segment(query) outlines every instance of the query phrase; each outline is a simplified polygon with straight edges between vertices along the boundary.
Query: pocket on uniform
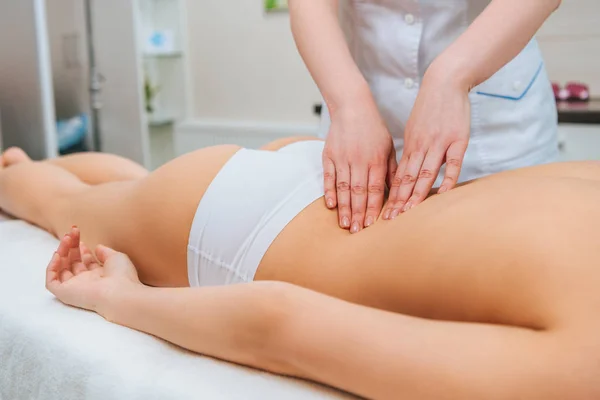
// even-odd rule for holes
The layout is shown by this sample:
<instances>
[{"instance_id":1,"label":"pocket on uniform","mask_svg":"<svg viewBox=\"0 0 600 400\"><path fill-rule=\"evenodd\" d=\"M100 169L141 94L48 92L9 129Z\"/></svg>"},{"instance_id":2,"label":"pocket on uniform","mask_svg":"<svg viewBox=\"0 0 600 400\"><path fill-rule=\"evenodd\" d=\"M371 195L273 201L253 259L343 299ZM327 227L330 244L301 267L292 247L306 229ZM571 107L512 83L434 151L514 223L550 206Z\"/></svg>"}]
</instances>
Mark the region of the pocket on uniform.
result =
<instances>
[{"instance_id":1,"label":"pocket on uniform","mask_svg":"<svg viewBox=\"0 0 600 400\"><path fill-rule=\"evenodd\" d=\"M543 59L536 41L532 40L517 56L486 81L474 88L472 92L478 95L503 99L514 101L519 101L525 97L539 76L543 69Z\"/></svg>"}]
</instances>

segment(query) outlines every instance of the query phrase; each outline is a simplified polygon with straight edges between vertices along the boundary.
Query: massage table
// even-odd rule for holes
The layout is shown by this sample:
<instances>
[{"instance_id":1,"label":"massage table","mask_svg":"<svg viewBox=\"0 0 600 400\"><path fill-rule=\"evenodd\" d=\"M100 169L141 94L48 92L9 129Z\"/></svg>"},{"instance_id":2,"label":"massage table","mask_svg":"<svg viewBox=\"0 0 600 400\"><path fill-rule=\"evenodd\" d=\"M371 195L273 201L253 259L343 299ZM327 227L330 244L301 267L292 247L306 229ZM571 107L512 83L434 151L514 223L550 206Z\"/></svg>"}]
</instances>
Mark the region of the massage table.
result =
<instances>
[{"instance_id":1,"label":"massage table","mask_svg":"<svg viewBox=\"0 0 600 400\"><path fill-rule=\"evenodd\" d=\"M58 243L56 239L44 231L22 221L11 219L0 213L0 400L41 399L72 400L91 399L105 400L118 399L134 400L203 399L347 399L352 397L330 388L298 380L278 376L192 353L149 335L110 323L94 313L65 306L45 290L45 268Z\"/></svg>"}]
</instances>

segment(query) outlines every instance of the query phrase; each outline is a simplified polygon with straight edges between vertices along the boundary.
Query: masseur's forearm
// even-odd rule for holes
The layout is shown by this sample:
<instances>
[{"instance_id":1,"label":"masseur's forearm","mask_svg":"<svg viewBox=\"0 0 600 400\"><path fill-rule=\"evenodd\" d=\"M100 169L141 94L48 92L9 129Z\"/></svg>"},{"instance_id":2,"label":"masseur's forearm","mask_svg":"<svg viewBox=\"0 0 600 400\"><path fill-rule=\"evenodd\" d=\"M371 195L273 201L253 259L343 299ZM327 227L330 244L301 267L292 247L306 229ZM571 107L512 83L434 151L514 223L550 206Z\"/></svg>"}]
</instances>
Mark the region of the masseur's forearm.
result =
<instances>
[{"instance_id":1,"label":"masseur's forearm","mask_svg":"<svg viewBox=\"0 0 600 400\"><path fill-rule=\"evenodd\" d=\"M277 358L279 354L275 349L277 341L277 331L283 318L281 292L276 286L268 282L222 287L194 288L153 288L141 286L116 294L99 309L100 314L112 322L154 335L192 351L218 358L278 373L286 373L285 368L278 363Z\"/></svg>"},{"instance_id":2,"label":"masseur's forearm","mask_svg":"<svg viewBox=\"0 0 600 400\"><path fill-rule=\"evenodd\" d=\"M451 73L452 79L458 80L469 89L485 81L512 59L524 48L544 22L560 4L561 0L493 0L490 4L461 36L439 56L437 60L433 63L434 69L447 76Z\"/></svg>"},{"instance_id":3,"label":"masseur's forearm","mask_svg":"<svg viewBox=\"0 0 600 400\"><path fill-rule=\"evenodd\" d=\"M349 102L372 102L372 96L365 80L355 63L350 53L338 20L338 0L289 0L289 5L292 31L299 51L313 78L318 86L330 112L334 114L338 108Z\"/></svg>"}]
</instances>

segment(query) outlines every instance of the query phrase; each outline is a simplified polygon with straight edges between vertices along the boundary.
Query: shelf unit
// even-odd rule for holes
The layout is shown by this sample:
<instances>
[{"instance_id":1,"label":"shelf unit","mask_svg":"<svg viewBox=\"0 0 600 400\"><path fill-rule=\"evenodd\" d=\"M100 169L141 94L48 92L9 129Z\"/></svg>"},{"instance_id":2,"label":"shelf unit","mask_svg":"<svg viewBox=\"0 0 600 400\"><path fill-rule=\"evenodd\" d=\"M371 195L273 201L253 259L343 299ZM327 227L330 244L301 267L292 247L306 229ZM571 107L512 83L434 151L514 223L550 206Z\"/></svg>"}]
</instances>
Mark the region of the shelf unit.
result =
<instances>
[{"instance_id":1,"label":"shelf unit","mask_svg":"<svg viewBox=\"0 0 600 400\"><path fill-rule=\"evenodd\" d=\"M142 54L141 61L144 85L144 94L145 124L148 130L148 140L150 149L149 160L146 164L151 168L155 168L174 157L172 142L174 126L186 116L188 98L187 89L188 74L186 70L187 56L186 51L187 47L185 26L185 0L137 0L138 20L138 43ZM156 96L149 102L146 96L146 84L157 90ZM157 45L151 40L157 36L163 39L164 45ZM147 111L148 104L152 109L151 113Z\"/></svg>"},{"instance_id":2,"label":"shelf unit","mask_svg":"<svg viewBox=\"0 0 600 400\"><path fill-rule=\"evenodd\" d=\"M99 73L102 77L99 98L102 104L99 114L100 137L103 151L121 155L154 169L173 158L173 136L174 126L186 117L188 112L189 80L187 49L186 0L105 0L93 2L94 44ZM149 45L150 37L157 34L168 36L171 46ZM154 88L159 88L156 96L148 103L146 97L147 82ZM147 105L151 104L152 112L147 111Z\"/></svg>"},{"instance_id":3,"label":"shelf unit","mask_svg":"<svg viewBox=\"0 0 600 400\"><path fill-rule=\"evenodd\" d=\"M0 50L4 56L0 59L0 107L3 113L2 122L4 145L16 145L24 148L36 159L52 157L57 155L56 124L54 94L66 105L76 104L67 111L88 113L91 104L96 112L93 121L101 151L112 153L126 157L153 169L173 158L173 127L188 115L189 79L187 52L186 0L103 0L84 2L73 0L19 0L0 3L0 27L6 35L0 35ZM147 81L160 89L152 102L153 113L146 112L145 85ZM153 33L160 33L171 41L171 46L150 46L148 42ZM93 54L94 66L88 63L87 54ZM45 23L50 16L50 24Z\"/></svg>"}]
</instances>

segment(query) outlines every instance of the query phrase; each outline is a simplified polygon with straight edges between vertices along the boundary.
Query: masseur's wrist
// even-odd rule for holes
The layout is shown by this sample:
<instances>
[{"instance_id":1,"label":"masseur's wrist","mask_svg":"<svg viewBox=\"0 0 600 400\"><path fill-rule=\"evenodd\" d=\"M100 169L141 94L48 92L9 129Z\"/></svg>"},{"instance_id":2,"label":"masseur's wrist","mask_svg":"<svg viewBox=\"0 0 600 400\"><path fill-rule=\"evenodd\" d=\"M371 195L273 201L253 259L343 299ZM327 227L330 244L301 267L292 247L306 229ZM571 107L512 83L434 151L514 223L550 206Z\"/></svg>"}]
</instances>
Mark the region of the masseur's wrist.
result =
<instances>
[{"instance_id":1,"label":"masseur's wrist","mask_svg":"<svg viewBox=\"0 0 600 400\"><path fill-rule=\"evenodd\" d=\"M346 85L336 93L330 96L325 95L325 101L332 119L336 118L340 115L355 112L359 110L363 110L376 108L376 104L369 87L366 81L362 77Z\"/></svg>"},{"instance_id":2,"label":"masseur's wrist","mask_svg":"<svg viewBox=\"0 0 600 400\"><path fill-rule=\"evenodd\" d=\"M467 93L478 84L476 77L476 71L473 65L470 65L466 56L458 54L450 48L435 58L427 70L424 77L424 82L431 83L437 87L440 85L446 86L450 85L462 92Z\"/></svg>"}]
</instances>

